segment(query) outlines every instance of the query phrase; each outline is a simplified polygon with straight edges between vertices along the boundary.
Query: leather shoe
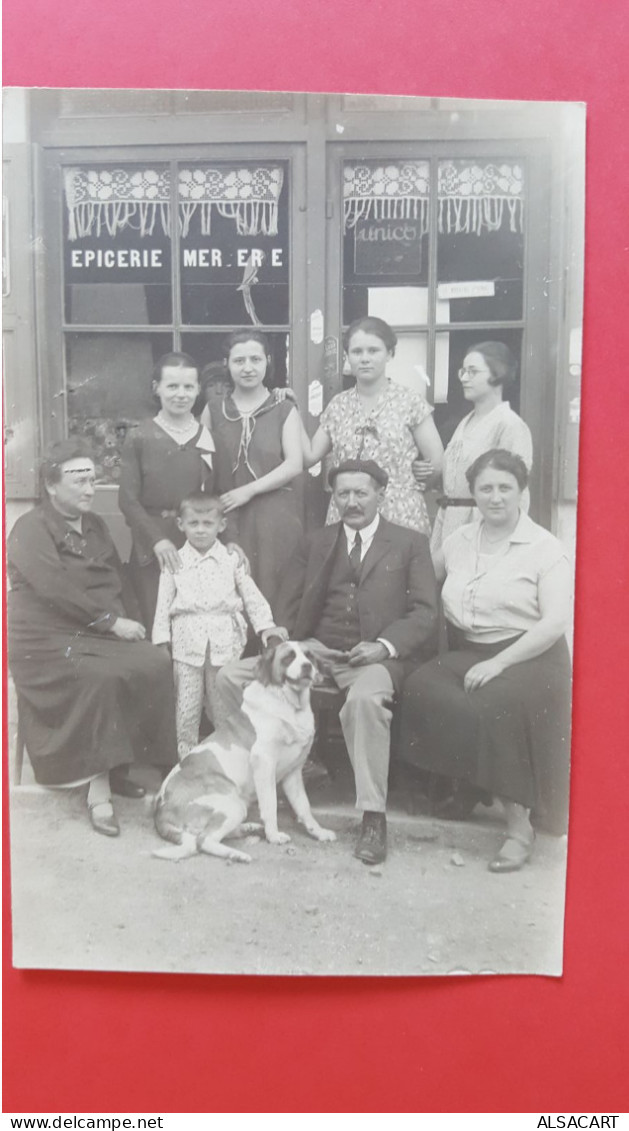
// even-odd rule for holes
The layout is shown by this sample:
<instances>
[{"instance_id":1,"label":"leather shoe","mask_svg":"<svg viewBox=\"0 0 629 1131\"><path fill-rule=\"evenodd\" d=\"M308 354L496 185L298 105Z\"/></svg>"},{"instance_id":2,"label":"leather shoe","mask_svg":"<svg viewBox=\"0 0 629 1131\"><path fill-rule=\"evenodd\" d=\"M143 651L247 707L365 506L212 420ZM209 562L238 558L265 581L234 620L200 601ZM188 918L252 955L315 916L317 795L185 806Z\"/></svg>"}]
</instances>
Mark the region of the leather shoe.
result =
<instances>
[{"instance_id":1,"label":"leather shoe","mask_svg":"<svg viewBox=\"0 0 629 1131\"><path fill-rule=\"evenodd\" d=\"M387 837L386 814L379 812L364 812L361 833L353 855L367 865L374 865L382 863L386 859L387 849Z\"/></svg>"},{"instance_id":2,"label":"leather shoe","mask_svg":"<svg viewBox=\"0 0 629 1131\"><path fill-rule=\"evenodd\" d=\"M110 802L100 802L88 805L88 810L91 823L95 831L103 835L110 837L116 837L120 835L120 827L114 813Z\"/></svg>"},{"instance_id":3,"label":"leather shoe","mask_svg":"<svg viewBox=\"0 0 629 1131\"><path fill-rule=\"evenodd\" d=\"M512 835L507 837L495 858L489 863L488 867L491 872L498 873L514 872L520 870L529 860L532 853L534 838L528 840L518 836Z\"/></svg>"},{"instance_id":4,"label":"leather shoe","mask_svg":"<svg viewBox=\"0 0 629 1131\"><path fill-rule=\"evenodd\" d=\"M139 799L145 796L146 792L145 788L135 782L124 774L116 771L110 771L110 785L112 792L120 796L132 799Z\"/></svg>"}]
</instances>

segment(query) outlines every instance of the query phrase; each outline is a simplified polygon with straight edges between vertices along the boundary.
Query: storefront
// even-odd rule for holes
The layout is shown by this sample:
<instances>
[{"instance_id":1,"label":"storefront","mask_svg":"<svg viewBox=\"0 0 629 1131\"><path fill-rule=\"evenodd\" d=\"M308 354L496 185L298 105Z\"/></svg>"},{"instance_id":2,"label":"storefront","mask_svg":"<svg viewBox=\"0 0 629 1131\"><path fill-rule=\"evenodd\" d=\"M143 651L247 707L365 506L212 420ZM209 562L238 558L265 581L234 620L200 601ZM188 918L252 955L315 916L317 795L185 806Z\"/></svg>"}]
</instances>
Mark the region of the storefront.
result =
<instances>
[{"instance_id":1,"label":"storefront","mask_svg":"<svg viewBox=\"0 0 629 1131\"><path fill-rule=\"evenodd\" d=\"M528 421L535 443L532 513L544 524L557 527L559 504L575 500L581 287L582 184L570 171L581 140L568 107L348 96L159 92L13 92L7 102L5 327L5 410L8 499L16 503L34 498L36 457L47 441L72 432L88 434L97 456L100 507L118 527L116 496L120 446L131 427L152 411L151 372L157 356L172 349L189 351L202 366L221 360L226 333L245 324L263 326L272 344L274 383L292 385L311 431L329 397L344 387L342 328L361 314L378 314L392 324L400 341L389 375L429 396L444 443L466 410L456 373L469 346L489 338L505 341L520 360L520 382L511 405ZM307 506L312 516L321 513L323 475L307 476Z\"/></svg>"}]
</instances>

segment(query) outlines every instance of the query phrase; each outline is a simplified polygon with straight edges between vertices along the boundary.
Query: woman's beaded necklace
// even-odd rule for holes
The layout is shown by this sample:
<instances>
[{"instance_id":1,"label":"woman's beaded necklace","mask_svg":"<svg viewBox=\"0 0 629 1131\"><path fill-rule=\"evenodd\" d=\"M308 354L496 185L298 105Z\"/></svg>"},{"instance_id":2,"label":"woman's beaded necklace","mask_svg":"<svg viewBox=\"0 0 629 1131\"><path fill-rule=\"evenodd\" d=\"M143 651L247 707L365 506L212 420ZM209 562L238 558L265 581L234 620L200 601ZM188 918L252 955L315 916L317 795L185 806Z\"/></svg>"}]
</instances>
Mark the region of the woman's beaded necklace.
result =
<instances>
[{"instance_id":1,"label":"woman's beaded necklace","mask_svg":"<svg viewBox=\"0 0 629 1131\"><path fill-rule=\"evenodd\" d=\"M183 444L195 434L199 426L195 418L191 416L190 420L183 426L176 425L167 420L160 409L160 411L155 418L155 422L177 442Z\"/></svg>"}]
</instances>

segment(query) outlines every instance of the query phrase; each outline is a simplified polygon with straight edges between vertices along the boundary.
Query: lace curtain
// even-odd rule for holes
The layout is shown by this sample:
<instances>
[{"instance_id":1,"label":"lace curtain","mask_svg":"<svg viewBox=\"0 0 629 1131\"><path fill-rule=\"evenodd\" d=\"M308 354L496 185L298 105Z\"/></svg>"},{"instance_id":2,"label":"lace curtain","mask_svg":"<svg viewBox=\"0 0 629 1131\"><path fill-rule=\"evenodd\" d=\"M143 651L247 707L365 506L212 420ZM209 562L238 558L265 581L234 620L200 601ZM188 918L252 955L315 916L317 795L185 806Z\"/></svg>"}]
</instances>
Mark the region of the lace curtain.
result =
<instances>
[{"instance_id":1,"label":"lace curtain","mask_svg":"<svg viewBox=\"0 0 629 1131\"><path fill-rule=\"evenodd\" d=\"M64 170L65 195L68 214L68 231L70 240L94 235L98 238L105 233L114 238L119 231L129 227L143 236L152 234L157 224L169 238L171 229L171 186L169 169L149 168L137 169L72 167ZM180 169L178 175L178 218L180 234L185 238L188 234L193 216L199 213L202 235L211 235L212 215L214 211L235 221L240 236L278 235L278 205L283 183L284 171L281 166L253 166L234 168L200 166Z\"/></svg>"},{"instance_id":2,"label":"lace curtain","mask_svg":"<svg viewBox=\"0 0 629 1131\"><path fill-rule=\"evenodd\" d=\"M106 233L113 238L123 228L133 228L142 236L153 233L157 223L168 237L171 224L170 169L145 169L72 167L64 170L69 240ZM283 184L284 168L272 165L234 168L198 166L178 170L178 218L181 236L187 237L193 216L199 213L202 235L210 235L213 212L234 219L239 236L277 235L278 205ZM440 162L438 174L438 223L440 233L476 233L500 230L505 223L514 232L523 230L524 180L522 167L517 164L461 161ZM429 164L426 160L387 164L370 162L346 164L344 171L344 219L346 231L364 219L397 219L418 221L422 235L429 230Z\"/></svg>"},{"instance_id":3,"label":"lace curtain","mask_svg":"<svg viewBox=\"0 0 629 1131\"><path fill-rule=\"evenodd\" d=\"M439 163L438 176L438 227L441 234L474 233L479 236L485 231L498 231L506 223L512 232L521 231L523 222L524 187L523 168L517 164L499 163L471 163L468 159ZM430 170L428 161L409 161L384 165L376 162L346 164L344 171L344 221L346 230L353 228L363 219L385 220L393 219L418 221L422 235L428 233L429 215Z\"/></svg>"}]
</instances>

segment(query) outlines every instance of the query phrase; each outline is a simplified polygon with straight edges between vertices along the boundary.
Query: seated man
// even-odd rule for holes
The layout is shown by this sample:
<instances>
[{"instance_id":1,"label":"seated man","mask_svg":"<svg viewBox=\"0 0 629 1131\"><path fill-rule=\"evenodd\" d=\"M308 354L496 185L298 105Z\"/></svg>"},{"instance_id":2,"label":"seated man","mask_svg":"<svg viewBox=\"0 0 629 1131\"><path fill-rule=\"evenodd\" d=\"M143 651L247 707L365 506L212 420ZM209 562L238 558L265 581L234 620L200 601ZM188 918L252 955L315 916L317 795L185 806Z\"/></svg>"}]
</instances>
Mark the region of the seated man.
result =
<instances>
[{"instance_id":1,"label":"seated man","mask_svg":"<svg viewBox=\"0 0 629 1131\"><path fill-rule=\"evenodd\" d=\"M426 536L387 521L377 513L387 485L387 474L373 461L350 460L331 470L329 478L342 522L324 528L307 537L292 561L281 590L276 620L324 662L338 688L349 691L339 717L356 780L357 808L363 812L362 830L354 854L366 864L378 864L386 858L386 806L390 749L391 700L410 670L433 655L436 649L437 602L435 577ZM238 709L244 684L251 679L256 660L246 660L227 665L219 674L217 686L228 708Z\"/></svg>"}]
</instances>

